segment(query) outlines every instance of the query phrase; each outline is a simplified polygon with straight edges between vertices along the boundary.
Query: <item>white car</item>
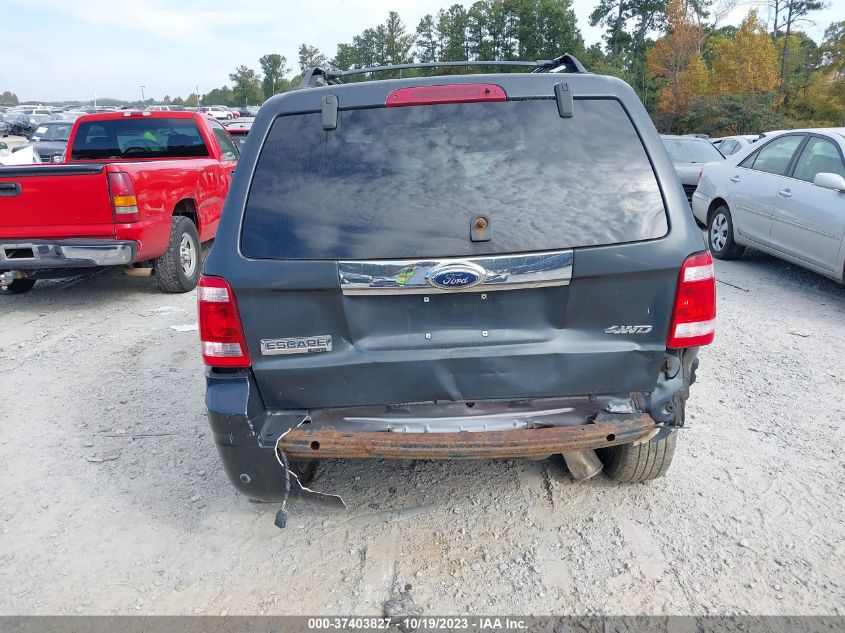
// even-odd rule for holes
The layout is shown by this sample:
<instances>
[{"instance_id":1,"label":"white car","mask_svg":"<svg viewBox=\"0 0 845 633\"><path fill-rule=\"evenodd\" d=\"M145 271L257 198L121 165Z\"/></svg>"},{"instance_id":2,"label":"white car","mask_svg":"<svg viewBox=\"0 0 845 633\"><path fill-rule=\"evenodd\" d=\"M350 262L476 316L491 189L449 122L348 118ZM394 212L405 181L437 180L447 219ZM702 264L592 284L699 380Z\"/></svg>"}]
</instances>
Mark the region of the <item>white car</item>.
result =
<instances>
[{"instance_id":1,"label":"white car","mask_svg":"<svg viewBox=\"0 0 845 633\"><path fill-rule=\"evenodd\" d=\"M234 117L233 113L228 109L224 107L220 106L210 106L204 109L207 114L213 116L215 119L230 120Z\"/></svg>"},{"instance_id":2,"label":"white car","mask_svg":"<svg viewBox=\"0 0 845 633\"><path fill-rule=\"evenodd\" d=\"M735 135L710 140L712 143L723 155L728 156L735 154L741 150L757 141L761 137L758 135Z\"/></svg>"},{"instance_id":3,"label":"white car","mask_svg":"<svg viewBox=\"0 0 845 633\"><path fill-rule=\"evenodd\" d=\"M692 209L696 218L707 226L709 247L715 258L736 259L750 246L845 283L845 128L819 128L781 132L768 136L721 163L705 165L692 201Z\"/></svg>"}]
</instances>

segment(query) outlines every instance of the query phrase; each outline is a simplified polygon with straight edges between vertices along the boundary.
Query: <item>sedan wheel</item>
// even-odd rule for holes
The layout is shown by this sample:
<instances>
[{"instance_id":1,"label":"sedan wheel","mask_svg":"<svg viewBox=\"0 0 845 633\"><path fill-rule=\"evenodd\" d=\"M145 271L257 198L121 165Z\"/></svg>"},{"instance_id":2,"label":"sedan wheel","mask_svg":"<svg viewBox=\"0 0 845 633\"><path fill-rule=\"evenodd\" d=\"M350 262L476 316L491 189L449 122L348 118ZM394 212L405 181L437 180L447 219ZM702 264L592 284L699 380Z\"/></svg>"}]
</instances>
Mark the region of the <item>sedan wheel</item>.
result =
<instances>
[{"instance_id":1,"label":"sedan wheel","mask_svg":"<svg viewBox=\"0 0 845 633\"><path fill-rule=\"evenodd\" d=\"M728 221L726 216L720 212L715 215L711 223L710 236L711 245L713 250L720 251L724 250L728 236Z\"/></svg>"},{"instance_id":2,"label":"sedan wheel","mask_svg":"<svg viewBox=\"0 0 845 633\"><path fill-rule=\"evenodd\" d=\"M734 242L734 228L732 218L728 207L724 204L713 210L708 223L708 243L710 250L715 258L725 260L737 259L743 254L745 247Z\"/></svg>"}]
</instances>

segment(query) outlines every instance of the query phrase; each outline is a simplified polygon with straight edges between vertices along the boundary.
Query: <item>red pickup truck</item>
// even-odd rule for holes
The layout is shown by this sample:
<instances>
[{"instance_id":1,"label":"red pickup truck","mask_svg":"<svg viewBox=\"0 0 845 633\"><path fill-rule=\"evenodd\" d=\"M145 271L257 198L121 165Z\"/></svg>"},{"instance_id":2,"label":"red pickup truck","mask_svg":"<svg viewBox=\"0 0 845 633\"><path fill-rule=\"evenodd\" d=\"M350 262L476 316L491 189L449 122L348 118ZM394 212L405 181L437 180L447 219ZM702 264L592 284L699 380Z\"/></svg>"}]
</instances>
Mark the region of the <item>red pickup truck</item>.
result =
<instances>
[{"instance_id":1,"label":"red pickup truck","mask_svg":"<svg viewBox=\"0 0 845 633\"><path fill-rule=\"evenodd\" d=\"M188 292L196 286L199 276L202 242L213 239L238 156L237 146L221 124L200 113L129 111L82 116L74 123L63 163L0 168L0 291L16 294L30 290L38 279L72 276L98 267L118 265L151 269L160 288L167 293Z\"/></svg>"}]
</instances>

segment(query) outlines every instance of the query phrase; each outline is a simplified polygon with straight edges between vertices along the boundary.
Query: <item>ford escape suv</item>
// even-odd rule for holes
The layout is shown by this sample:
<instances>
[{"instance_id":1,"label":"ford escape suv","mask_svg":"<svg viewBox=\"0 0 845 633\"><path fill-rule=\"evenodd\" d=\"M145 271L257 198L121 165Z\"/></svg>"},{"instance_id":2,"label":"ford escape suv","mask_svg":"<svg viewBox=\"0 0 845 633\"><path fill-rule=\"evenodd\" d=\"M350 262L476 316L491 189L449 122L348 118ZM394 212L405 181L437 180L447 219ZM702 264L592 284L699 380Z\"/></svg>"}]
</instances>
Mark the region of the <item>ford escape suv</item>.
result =
<instances>
[{"instance_id":1,"label":"ford escape suv","mask_svg":"<svg viewBox=\"0 0 845 633\"><path fill-rule=\"evenodd\" d=\"M648 115L632 89L619 79L588 73L567 54L550 62L536 62L530 72L433 76L340 83L351 72L310 70L301 89L273 97L261 108L243 150L198 290L200 335L206 371L208 416L222 461L235 487L254 500L279 501L307 479L315 460L341 458L443 459L542 458L561 453L576 478L604 471L616 481L639 482L663 475L671 461L690 386L694 382L698 348L713 341L715 322L715 283L712 259L690 212L673 166Z\"/></svg>"}]
</instances>

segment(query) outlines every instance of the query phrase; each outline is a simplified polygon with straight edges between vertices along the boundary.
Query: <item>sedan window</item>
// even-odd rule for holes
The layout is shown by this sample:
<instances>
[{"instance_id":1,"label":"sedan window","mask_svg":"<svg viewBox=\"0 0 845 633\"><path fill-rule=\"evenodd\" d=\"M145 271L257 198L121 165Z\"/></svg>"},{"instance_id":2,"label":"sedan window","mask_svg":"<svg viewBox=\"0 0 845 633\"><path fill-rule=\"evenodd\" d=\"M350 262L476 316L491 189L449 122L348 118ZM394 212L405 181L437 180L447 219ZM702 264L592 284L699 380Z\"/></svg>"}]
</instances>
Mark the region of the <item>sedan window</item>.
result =
<instances>
[{"instance_id":1,"label":"sedan window","mask_svg":"<svg viewBox=\"0 0 845 633\"><path fill-rule=\"evenodd\" d=\"M756 170L783 176L786 175L791 159L795 151L804 139L804 135L789 135L774 140L760 150L756 155L752 162L744 161L742 166Z\"/></svg>"},{"instance_id":2,"label":"sedan window","mask_svg":"<svg viewBox=\"0 0 845 633\"><path fill-rule=\"evenodd\" d=\"M739 148L739 144L736 140L729 139L724 142L719 148L721 152L726 156L734 154Z\"/></svg>"},{"instance_id":3,"label":"sedan window","mask_svg":"<svg viewBox=\"0 0 845 633\"><path fill-rule=\"evenodd\" d=\"M802 152L798 160L793 174L794 178L809 182L813 182L817 173L833 173L845 177L845 168L838 150L832 142L818 137L811 137Z\"/></svg>"}]
</instances>

